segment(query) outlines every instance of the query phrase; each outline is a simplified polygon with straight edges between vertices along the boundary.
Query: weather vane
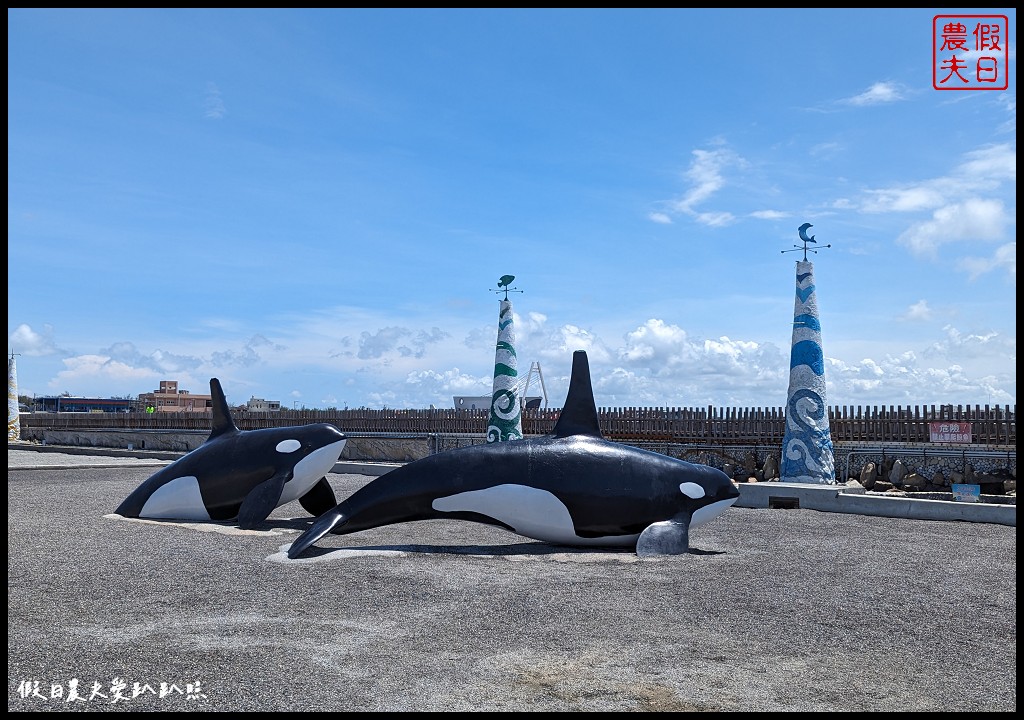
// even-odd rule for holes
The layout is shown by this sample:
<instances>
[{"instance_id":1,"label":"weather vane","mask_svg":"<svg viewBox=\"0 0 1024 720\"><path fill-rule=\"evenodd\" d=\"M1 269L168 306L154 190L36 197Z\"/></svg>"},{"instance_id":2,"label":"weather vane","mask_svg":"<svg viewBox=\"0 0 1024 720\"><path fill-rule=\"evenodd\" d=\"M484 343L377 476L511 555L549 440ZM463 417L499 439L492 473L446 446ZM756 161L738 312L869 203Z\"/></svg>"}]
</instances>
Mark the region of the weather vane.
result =
<instances>
[{"instance_id":1,"label":"weather vane","mask_svg":"<svg viewBox=\"0 0 1024 720\"><path fill-rule=\"evenodd\" d=\"M508 301L508 292L525 292L509 286L514 280L516 276L510 275L503 275L498 282L498 290L491 290L496 293L505 292L504 300Z\"/></svg>"},{"instance_id":2,"label":"weather vane","mask_svg":"<svg viewBox=\"0 0 1024 720\"><path fill-rule=\"evenodd\" d=\"M803 223L798 229L798 233L800 238L803 243L802 247L798 245L794 245L794 249L781 251L782 253L791 252L802 249L804 253L803 261L807 262L807 252L809 251L816 254L821 248L816 249L808 247L808 243L816 243L815 236L807 236L806 231L814 225L808 223ZM821 247L826 248L831 248L831 243Z\"/></svg>"}]
</instances>

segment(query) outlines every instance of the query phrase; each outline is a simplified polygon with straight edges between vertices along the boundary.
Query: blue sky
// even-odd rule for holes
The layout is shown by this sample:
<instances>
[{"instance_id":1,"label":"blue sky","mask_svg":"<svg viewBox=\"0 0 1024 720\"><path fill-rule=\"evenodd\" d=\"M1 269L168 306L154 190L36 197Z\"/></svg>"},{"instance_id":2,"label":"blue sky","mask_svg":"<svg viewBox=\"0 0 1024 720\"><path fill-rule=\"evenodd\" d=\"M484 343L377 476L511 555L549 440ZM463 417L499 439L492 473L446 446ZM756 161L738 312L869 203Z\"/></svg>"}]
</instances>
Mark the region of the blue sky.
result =
<instances>
[{"instance_id":1,"label":"blue sky","mask_svg":"<svg viewBox=\"0 0 1024 720\"><path fill-rule=\"evenodd\" d=\"M502 275L512 274L519 375L539 362L550 407L562 406L574 350L588 350L598 406L785 406L794 307L797 228L807 221L817 242L813 261L830 405L1016 404L1016 39L1015 9L942 9L942 14L1007 15L1010 35L1007 90L939 91L933 87L933 9L462 10L424 9L8 9L8 353L15 353L18 390L29 395L137 396L170 379L194 393L208 394L210 377L219 377L232 404L258 397L300 407L451 408L453 396L491 393Z\"/></svg>"}]
</instances>

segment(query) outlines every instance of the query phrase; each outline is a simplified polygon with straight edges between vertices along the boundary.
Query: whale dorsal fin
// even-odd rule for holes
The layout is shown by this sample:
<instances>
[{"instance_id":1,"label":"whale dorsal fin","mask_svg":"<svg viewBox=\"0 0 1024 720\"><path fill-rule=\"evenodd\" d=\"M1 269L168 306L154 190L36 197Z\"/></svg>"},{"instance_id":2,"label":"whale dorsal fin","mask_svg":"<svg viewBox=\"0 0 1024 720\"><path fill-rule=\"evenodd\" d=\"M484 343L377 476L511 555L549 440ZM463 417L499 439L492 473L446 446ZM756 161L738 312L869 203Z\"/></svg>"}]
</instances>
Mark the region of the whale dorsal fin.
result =
<instances>
[{"instance_id":1,"label":"whale dorsal fin","mask_svg":"<svg viewBox=\"0 0 1024 720\"><path fill-rule=\"evenodd\" d=\"M573 362L569 388L563 408L552 434L557 437L564 437L581 434L599 437L603 437L599 427L597 410L592 387L588 358L585 351L574 351Z\"/></svg>"},{"instance_id":2,"label":"whale dorsal fin","mask_svg":"<svg viewBox=\"0 0 1024 720\"><path fill-rule=\"evenodd\" d=\"M217 378L211 378L210 383L213 421L209 440L224 434L239 431L233 420L220 383Z\"/></svg>"}]
</instances>

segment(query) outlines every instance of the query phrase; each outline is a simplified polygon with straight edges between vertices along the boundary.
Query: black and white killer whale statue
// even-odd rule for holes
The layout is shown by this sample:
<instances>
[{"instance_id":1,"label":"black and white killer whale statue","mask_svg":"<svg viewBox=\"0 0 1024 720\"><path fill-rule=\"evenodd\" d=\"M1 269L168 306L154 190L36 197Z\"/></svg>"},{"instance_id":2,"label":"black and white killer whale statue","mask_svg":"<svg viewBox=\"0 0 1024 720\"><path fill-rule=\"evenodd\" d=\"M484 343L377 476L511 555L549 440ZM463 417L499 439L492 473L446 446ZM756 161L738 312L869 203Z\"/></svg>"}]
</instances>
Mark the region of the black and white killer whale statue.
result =
<instances>
[{"instance_id":1,"label":"black and white killer whale statue","mask_svg":"<svg viewBox=\"0 0 1024 720\"><path fill-rule=\"evenodd\" d=\"M212 431L204 443L148 478L120 504L115 512L123 517L207 521L237 521L241 529L251 529L263 522L278 507L297 499L306 511L317 517L333 508L338 502L326 477L340 457L348 438L336 427L328 423L242 431L234 424L219 380L213 377L210 382L212 401Z\"/></svg>"},{"instance_id":2,"label":"black and white killer whale statue","mask_svg":"<svg viewBox=\"0 0 1024 720\"><path fill-rule=\"evenodd\" d=\"M737 500L740 491L724 471L603 439L600 431L586 352L576 351L566 401L551 435L457 448L416 460L376 478L319 518L287 550L288 558L297 558L328 533L347 534L391 524L434 519L457 519L499 526L524 537L557 545L634 548L639 556L678 555L689 551L689 531L719 516Z\"/></svg>"}]
</instances>

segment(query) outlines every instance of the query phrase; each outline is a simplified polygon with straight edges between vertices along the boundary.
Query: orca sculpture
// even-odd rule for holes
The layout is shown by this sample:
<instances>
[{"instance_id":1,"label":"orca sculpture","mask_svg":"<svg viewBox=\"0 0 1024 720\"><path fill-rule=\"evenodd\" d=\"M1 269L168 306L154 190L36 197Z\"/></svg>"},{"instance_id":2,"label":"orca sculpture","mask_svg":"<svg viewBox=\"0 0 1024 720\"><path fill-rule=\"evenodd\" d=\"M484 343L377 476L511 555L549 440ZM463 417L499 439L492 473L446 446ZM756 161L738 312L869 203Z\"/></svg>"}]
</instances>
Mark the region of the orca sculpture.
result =
<instances>
[{"instance_id":1,"label":"orca sculpture","mask_svg":"<svg viewBox=\"0 0 1024 720\"><path fill-rule=\"evenodd\" d=\"M457 448L416 460L376 478L319 518L288 548L287 557L295 559L328 533L346 534L391 524L430 519L457 519L499 526L524 537L559 545L635 548L638 555L674 555L689 552L689 530L716 518L737 500L740 491L723 471L603 439L600 431L586 352L577 350L573 357L572 375L566 401L553 432L547 436Z\"/></svg>"},{"instance_id":2,"label":"orca sculpture","mask_svg":"<svg viewBox=\"0 0 1024 720\"><path fill-rule=\"evenodd\" d=\"M274 509L296 499L312 515L320 515L334 507L338 501L326 477L340 457L347 438L335 425L326 423L242 431L234 424L219 380L213 377L210 382L213 418L211 435L202 445L152 475L122 502L115 512L123 517L215 521L237 520L241 529L251 529L266 520Z\"/></svg>"}]
</instances>

